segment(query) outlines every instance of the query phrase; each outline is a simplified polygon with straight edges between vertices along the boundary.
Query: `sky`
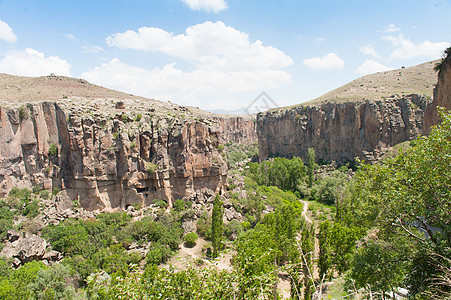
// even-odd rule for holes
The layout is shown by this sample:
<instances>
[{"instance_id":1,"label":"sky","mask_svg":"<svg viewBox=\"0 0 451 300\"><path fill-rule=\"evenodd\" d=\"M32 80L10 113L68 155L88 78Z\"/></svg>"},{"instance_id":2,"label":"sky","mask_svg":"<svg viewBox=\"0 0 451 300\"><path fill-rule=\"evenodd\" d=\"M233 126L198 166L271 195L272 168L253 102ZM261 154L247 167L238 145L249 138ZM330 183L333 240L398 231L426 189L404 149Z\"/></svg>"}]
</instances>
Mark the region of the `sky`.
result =
<instances>
[{"instance_id":1,"label":"sky","mask_svg":"<svg viewBox=\"0 0 451 300\"><path fill-rule=\"evenodd\" d=\"M252 0L60 0L0 0L0 73L27 76L45 76L51 73L85 79L92 83L141 96L209 110L232 110L248 107L264 91L276 107L298 104L315 98L365 74L411 66L440 58L444 50L451 45L451 0L379 0L375 1L299 0L258 1Z\"/></svg>"}]
</instances>

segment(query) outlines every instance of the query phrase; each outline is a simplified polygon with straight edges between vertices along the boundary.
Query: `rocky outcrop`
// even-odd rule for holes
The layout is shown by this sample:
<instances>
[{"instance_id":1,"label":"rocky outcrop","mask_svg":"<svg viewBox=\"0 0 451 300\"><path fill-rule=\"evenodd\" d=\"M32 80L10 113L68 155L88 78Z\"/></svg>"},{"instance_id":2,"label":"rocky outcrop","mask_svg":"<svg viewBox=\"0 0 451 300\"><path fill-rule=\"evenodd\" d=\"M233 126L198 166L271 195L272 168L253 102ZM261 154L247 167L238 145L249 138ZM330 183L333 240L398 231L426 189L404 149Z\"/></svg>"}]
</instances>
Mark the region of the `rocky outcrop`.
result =
<instances>
[{"instance_id":1,"label":"rocky outcrop","mask_svg":"<svg viewBox=\"0 0 451 300\"><path fill-rule=\"evenodd\" d=\"M220 143L223 144L229 143L247 145L252 144L257 142L257 135L255 118L247 117L241 117L236 117L216 118L219 126L219 131Z\"/></svg>"},{"instance_id":2,"label":"rocky outcrop","mask_svg":"<svg viewBox=\"0 0 451 300\"><path fill-rule=\"evenodd\" d=\"M434 95L432 103L427 107L424 120L425 126L425 134L429 134L431 126L437 124L439 120L439 117L437 113L437 107L442 107L447 110L451 110L451 55L448 55L441 63L441 64L438 76L438 81L436 86L434 89Z\"/></svg>"},{"instance_id":3,"label":"rocky outcrop","mask_svg":"<svg viewBox=\"0 0 451 300\"><path fill-rule=\"evenodd\" d=\"M223 188L227 174L227 165L217 149L222 140L242 141L249 140L251 133L239 133L242 120L212 121L198 120L194 118L156 115L151 109L138 118L130 118L124 113L113 115L106 115L93 109L89 114L75 109L63 111L57 103L43 102L14 109L0 108L0 196L5 196L13 186L25 187L40 186L46 189L60 189L65 190L70 199L78 201L82 207L89 210L123 208L134 203L140 203L145 206L157 200L166 200L170 206L174 199L181 198L201 188L205 187L217 192ZM229 133L228 129L235 126L236 132Z\"/></svg>"},{"instance_id":4,"label":"rocky outcrop","mask_svg":"<svg viewBox=\"0 0 451 300\"><path fill-rule=\"evenodd\" d=\"M4 247L0 253L0 257L9 258L13 260L13 266L17 267L31 261L39 260L43 260L48 263L58 261L62 259L62 254L53 250L47 249L48 244L44 239L36 235L25 232L20 233L13 229L7 231L7 237L8 241L5 243Z\"/></svg>"},{"instance_id":5,"label":"rocky outcrop","mask_svg":"<svg viewBox=\"0 0 451 300\"><path fill-rule=\"evenodd\" d=\"M393 98L376 101L369 101L337 103L325 102L321 105L307 106L299 106L287 109L274 110L258 114L257 119L257 130L259 142L260 159L266 159L272 156L280 156L289 157L298 156L306 160L308 148L314 148L316 152L316 159L328 162L333 161L343 164L353 160L358 157L371 161L378 158L388 146L392 146L404 141L413 139L422 134L423 130L423 115L429 99L416 95L410 95L402 98Z\"/></svg>"}]
</instances>

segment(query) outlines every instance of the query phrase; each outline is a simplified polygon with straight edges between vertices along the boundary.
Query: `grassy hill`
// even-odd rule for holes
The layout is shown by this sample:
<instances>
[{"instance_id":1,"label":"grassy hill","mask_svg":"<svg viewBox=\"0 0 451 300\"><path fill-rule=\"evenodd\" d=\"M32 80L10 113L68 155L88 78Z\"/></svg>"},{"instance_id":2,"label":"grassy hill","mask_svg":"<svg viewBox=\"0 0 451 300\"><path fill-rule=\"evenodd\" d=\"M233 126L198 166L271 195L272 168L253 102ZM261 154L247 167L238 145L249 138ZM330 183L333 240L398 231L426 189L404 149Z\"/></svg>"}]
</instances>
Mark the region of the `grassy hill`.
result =
<instances>
[{"instance_id":1,"label":"grassy hill","mask_svg":"<svg viewBox=\"0 0 451 300\"><path fill-rule=\"evenodd\" d=\"M377 73L364 76L353 81L310 101L302 103L302 105L317 105L324 101L335 102L337 103L351 101L359 101L365 99L378 100L395 96L400 96L410 94L423 94L428 96L432 96L434 86L437 82L437 74L434 70L434 67L439 60L437 60L410 67Z\"/></svg>"}]
</instances>

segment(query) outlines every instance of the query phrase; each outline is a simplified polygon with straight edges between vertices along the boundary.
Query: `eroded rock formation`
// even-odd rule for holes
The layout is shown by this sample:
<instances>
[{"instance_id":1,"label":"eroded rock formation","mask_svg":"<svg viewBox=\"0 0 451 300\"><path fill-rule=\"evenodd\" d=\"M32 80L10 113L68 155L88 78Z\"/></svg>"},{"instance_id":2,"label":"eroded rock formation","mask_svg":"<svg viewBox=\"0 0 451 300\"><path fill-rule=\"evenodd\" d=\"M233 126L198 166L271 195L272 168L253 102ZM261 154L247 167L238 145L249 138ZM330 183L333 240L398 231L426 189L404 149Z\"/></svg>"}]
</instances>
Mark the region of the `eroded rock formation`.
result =
<instances>
[{"instance_id":1,"label":"eroded rock formation","mask_svg":"<svg viewBox=\"0 0 451 300\"><path fill-rule=\"evenodd\" d=\"M438 76L438 81L436 86L434 89L434 95L432 103L428 107L425 113L425 134L428 134L430 131L430 126L437 124L439 120L439 117L437 113L437 107L442 107L447 110L451 110L451 57L450 55L441 62L440 70Z\"/></svg>"},{"instance_id":2,"label":"eroded rock formation","mask_svg":"<svg viewBox=\"0 0 451 300\"><path fill-rule=\"evenodd\" d=\"M47 189L63 189L71 199L78 200L84 209L101 209L126 208L129 204L139 203L146 205L158 200L166 200L170 206L174 199L182 198L201 188L208 188L216 192L223 188L227 174L227 166L218 148L219 144L225 142L251 143L256 141L255 126L254 121L237 118L218 118L202 119L156 114L152 108L137 119L129 117L124 113L109 115L93 110L89 113L74 109L64 111L57 103L43 102L14 109L0 108L0 196L5 196L13 186L30 188L37 185Z\"/></svg>"},{"instance_id":3,"label":"eroded rock formation","mask_svg":"<svg viewBox=\"0 0 451 300\"><path fill-rule=\"evenodd\" d=\"M280 156L289 157L298 156L306 160L308 148L314 148L316 152L316 160L333 161L343 164L353 160L358 157L368 160L377 159L387 147L392 146L404 141L413 139L422 134L423 130L423 115L429 100L427 98L416 95L410 95L402 98L393 98L377 101L369 101L337 103L326 102L320 105L306 106L298 106L293 108L274 110L258 114L257 119L257 130L259 142L260 159L266 159L271 156Z\"/></svg>"}]
</instances>

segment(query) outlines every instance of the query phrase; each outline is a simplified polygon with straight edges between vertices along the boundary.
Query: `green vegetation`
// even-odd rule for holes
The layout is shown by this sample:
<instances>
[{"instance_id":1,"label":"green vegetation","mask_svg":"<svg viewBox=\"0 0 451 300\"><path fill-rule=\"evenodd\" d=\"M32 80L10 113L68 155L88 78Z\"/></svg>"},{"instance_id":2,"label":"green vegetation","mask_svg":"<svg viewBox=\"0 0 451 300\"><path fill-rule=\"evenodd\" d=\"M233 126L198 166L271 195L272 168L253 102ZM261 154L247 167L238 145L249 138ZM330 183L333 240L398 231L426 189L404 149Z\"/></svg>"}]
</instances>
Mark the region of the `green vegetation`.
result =
<instances>
[{"instance_id":1,"label":"green vegetation","mask_svg":"<svg viewBox=\"0 0 451 300\"><path fill-rule=\"evenodd\" d=\"M58 157L58 147L56 143L52 143L49 148L48 155L49 157L56 158Z\"/></svg>"},{"instance_id":2,"label":"green vegetation","mask_svg":"<svg viewBox=\"0 0 451 300\"><path fill-rule=\"evenodd\" d=\"M146 172L147 170L148 174L152 174L156 172L158 169L158 165L157 165L153 163L149 162L147 163L146 164Z\"/></svg>"},{"instance_id":3,"label":"green vegetation","mask_svg":"<svg viewBox=\"0 0 451 300\"><path fill-rule=\"evenodd\" d=\"M308 151L308 159L307 157L308 165L307 164L308 168L307 174L308 172L308 187L312 187L314 179L314 175L315 159L315 150L311 148L309 148Z\"/></svg>"},{"instance_id":4,"label":"green vegetation","mask_svg":"<svg viewBox=\"0 0 451 300\"><path fill-rule=\"evenodd\" d=\"M218 257L219 253L223 246L222 242L223 236L223 203L220 197L218 193L214 199L212 216L211 233L211 237L213 249L212 257Z\"/></svg>"},{"instance_id":5,"label":"green vegetation","mask_svg":"<svg viewBox=\"0 0 451 300\"><path fill-rule=\"evenodd\" d=\"M187 234L186 234L184 239L186 247L193 247L195 246L198 239L198 235L194 232L192 232Z\"/></svg>"},{"instance_id":6,"label":"green vegetation","mask_svg":"<svg viewBox=\"0 0 451 300\"><path fill-rule=\"evenodd\" d=\"M258 156L258 147L257 143L252 144L248 145L243 145L228 143L226 143L224 148L226 153L226 158L228 166L229 169L234 167L238 163ZM218 149L221 150L222 152L222 149Z\"/></svg>"}]
</instances>

